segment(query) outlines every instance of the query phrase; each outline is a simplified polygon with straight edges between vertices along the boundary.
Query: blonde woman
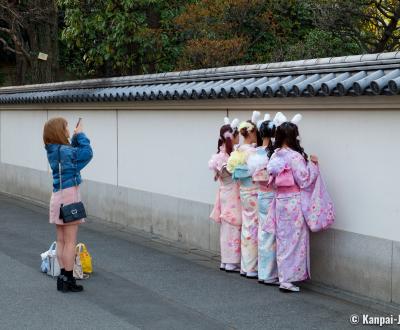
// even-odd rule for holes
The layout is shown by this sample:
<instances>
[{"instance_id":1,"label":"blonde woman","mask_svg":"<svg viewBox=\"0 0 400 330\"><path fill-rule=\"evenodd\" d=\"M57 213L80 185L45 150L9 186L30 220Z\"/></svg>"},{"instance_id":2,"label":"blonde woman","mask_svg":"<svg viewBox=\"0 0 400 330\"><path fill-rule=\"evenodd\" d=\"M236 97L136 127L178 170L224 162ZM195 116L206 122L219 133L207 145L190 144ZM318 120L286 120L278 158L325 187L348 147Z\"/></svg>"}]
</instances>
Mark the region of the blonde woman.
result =
<instances>
[{"instance_id":1,"label":"blonde woman","mask_svg":"<svg viewBox=\"0 0 400 330\"><path fill-rule=\"evenodd\" d=\"M242 141L235 151L231 153L227 163L227 170L232 174L232 178L238 182L239 186L242 214L241 243L241 265L240 274L249 278L257 278L258 274L258 222L257 199L258 187L253 181L252 176L249 171L247 163L249 157L256 152L256 148L258 144L258 133L256 125L260 112L253 112L252 120L242 122L239 127L239 131Z\"/></svg>"}]
</instances>

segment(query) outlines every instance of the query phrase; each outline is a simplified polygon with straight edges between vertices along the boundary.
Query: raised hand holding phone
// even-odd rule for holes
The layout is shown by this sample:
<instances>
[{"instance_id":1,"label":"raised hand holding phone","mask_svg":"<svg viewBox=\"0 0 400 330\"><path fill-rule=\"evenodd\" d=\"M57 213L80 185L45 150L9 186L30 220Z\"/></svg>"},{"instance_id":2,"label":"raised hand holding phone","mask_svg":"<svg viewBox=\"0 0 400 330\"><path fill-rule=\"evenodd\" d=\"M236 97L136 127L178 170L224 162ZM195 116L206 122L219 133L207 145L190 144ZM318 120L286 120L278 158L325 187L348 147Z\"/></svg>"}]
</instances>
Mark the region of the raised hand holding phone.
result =
<instances>
[{"instance_id":1,"label":"raised hand holding phone","mask_svg":"<svg viewBox=\"0 0 400 330\"><path fill-rule=\"evenodd\" d=\"M74 134L77 134L83 132L82 119L83 118L79 118L78 122L77 123L76 128L74 130Z\"/></svg>"}]
</instances>

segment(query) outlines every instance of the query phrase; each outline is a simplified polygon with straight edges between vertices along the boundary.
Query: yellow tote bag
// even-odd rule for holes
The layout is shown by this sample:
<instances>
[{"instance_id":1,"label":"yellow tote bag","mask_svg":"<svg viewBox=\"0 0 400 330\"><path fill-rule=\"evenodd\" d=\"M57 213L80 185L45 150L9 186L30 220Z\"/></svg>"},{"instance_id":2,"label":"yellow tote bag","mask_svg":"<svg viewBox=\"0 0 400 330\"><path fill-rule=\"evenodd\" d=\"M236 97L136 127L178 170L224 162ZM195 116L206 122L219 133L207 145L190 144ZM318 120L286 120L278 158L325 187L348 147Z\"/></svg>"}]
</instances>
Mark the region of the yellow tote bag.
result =
<instances>
[{"instance_id":1,"label":"yellow tote bag","mask_svg":"<svg viewBox=\"0 0 400 330\"><path fill-rule=\"evenodd\" d=\"M79 243L76 247L76 254L79 255L80 260L82 267L82 269L83 273L90 274L93 272L92 263L92 258L87 249L85 244L83 243Z\"/></svg>"}]
</instances>

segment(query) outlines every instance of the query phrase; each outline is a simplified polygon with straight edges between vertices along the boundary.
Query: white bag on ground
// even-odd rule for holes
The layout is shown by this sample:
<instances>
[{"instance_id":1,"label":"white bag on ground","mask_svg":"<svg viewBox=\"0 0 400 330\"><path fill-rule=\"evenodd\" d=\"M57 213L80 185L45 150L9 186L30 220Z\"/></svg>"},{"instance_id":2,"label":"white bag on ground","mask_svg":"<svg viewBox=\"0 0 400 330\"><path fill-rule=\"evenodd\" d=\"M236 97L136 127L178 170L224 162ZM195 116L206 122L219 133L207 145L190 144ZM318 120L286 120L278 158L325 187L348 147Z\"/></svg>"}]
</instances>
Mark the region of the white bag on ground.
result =
<instances>
[{"instance_id":1,"label":"white bag on ground","mask_svg":"<svg viewBox=\"0 0 400 330\"><path fill-rule=\"evenodd\" d=\"M44 255L47 260L46 264L48 265L47 274L48 275L54 277L60 275L60 267L57 258L56 248L57 248L56 242L53 242L50 247L48 251L42 254L42 259Z\"/></svg>"},{"instance_id":2,"label":"white bag on ground","mask_svg":"<svg viewBox=\"0 0 400 330\"><path fill-rule=\"evenodd\" d=\"M49 268L48 251L44 251L46 252L41 253L41 260L42 258L41 267L41 272L48 274L47 273Z\"/></svg>"}]
</instances>

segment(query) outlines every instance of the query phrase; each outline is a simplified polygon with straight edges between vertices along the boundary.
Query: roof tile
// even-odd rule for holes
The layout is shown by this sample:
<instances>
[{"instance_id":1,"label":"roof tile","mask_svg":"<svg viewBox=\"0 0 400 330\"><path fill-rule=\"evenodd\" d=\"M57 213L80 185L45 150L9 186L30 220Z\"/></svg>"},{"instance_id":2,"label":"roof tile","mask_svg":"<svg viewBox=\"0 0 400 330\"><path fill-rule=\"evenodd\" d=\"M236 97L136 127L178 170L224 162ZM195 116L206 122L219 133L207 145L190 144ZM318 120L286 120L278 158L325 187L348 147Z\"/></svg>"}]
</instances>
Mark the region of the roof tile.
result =
<instances>
[{"instance_id":1,"label":"roof tile","mask_svg":"<svg viewBox=\"0 0 400 330\"><path fill-rule=\"evenodd\" d=\"M400 93L400 51L391 53L369 54L328 58L321 58L275 63L268 63L184 71L98 79L25 86L17 86L0 88L0 103L31 103L68 102L153 100L242 97L307 96L336 95L334 96L373 94L393 95Z\"/></svg>"}]
</instances>

